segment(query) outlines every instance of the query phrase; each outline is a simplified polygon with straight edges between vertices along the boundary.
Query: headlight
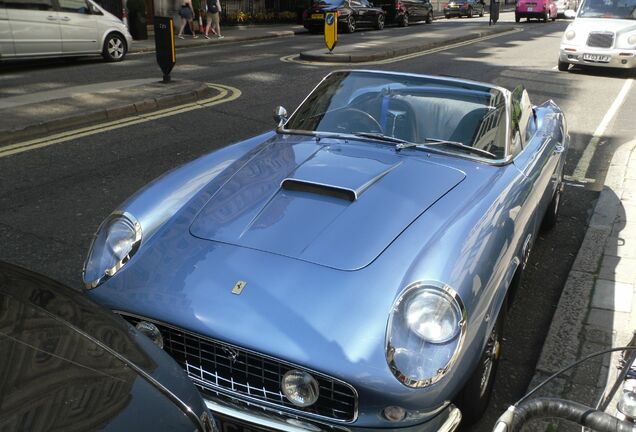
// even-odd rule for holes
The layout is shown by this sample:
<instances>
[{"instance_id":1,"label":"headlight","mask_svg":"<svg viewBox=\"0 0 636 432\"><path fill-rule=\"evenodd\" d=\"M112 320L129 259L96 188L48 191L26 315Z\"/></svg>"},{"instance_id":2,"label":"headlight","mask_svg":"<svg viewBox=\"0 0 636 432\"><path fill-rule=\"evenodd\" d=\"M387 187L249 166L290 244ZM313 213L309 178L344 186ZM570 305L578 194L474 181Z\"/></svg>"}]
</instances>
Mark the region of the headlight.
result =
<instances>
[{"instance_id":1,"label":"headlight","mask_svg":"<svg viewBox=\"0 0 636 432\"><path fill-rule=\"evenodd\" d=\"M409 328L424 340L432 343L439 344L444 343L454 338L459 331L459 323L461 320L461 313L457 304L448 294L442 291L434 290L422 290L411 297L407 301L404 308L405 319Z\"/></svg>"},{"instance_id":2,"label":"headlight","mask_svg":"<svg viewBox=\"0 0 636 432\"><path fill-rule=\"evenodd\" d=\"M565 38L568 40L573 40L576 34L574 30L567 30L565 33Z\"/></svg>"},{"instance_id":3,"label":"headlight","mask_svg":"<svg viewBox=\"0 0 636 432\"><path fill-rule=\"evenodd\" d=\"M390 315L387 330L387 345L386 356L389 367L398 380L409 387L427 387L442 378L454 363L464 338L466 317L463 304L456 292L446 285L434 282L415 283L406 288L396 301Z\"/></svg>"},{"instance_id":4,"label":"headlight","mask_svg":"<svg viewBox=\"0 0 636 432\"><path fill-rule=\"evenodd\" d=\"M634 35L630 35L627 40L630 45L636 45L636 34L632 34Z\"/></svg>"},{"instance_id":5,"label":"headlight","mask_svg":"<svg viewBox=\"0 0 636 432\"><path fill-rule=\"evenodd\" d=\"M636 394L632 391L623 391L623 392L617 406L618 410L626 416L627 418L632 419L636 418Z\"/></svg>"},{"instance_id":6,"label":"headlight","mask_svg":"<svg viewBox=\"0 0 636 432\"><path fill-rule=\"evenodd\" d=\"M115 213L108 218L100 227L94 239L87 257L83 272L83 278L85 285L88 289L94 288L107 279L115 274L125 265L138 249L140 244L142 235L140 225L132 215Z\"/></svg>"},{"instance_id":7,"label":"headlight","mask_svg":"<svg viewBox=\"0 0 636 432\"><path fill-rule=\"evenodd\" d=\"M289 371L284 374L281 385L283 392L288 400L295 405L301 407L306 407L312 405L318 400L319 392L319 386L315 378L310 374L306 372L294 369Z\"/></svg>"}]
</instances>

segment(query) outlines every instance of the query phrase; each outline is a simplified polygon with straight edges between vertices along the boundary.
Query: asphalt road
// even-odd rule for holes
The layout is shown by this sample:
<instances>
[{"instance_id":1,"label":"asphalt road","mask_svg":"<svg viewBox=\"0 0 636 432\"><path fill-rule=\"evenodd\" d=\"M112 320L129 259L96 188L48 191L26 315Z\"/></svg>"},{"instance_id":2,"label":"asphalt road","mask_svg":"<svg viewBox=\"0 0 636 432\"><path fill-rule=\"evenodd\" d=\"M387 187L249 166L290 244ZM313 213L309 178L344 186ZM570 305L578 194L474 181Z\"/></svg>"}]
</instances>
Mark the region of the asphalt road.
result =
<instances>
[{"instance_id":1,"label":"asphalt road","mask_svg":"<svg viewBox=\"0 0 636 432\"><path fill-rule=\"evenodd\" d=\"M166 171L214 149L273 128L272 109L279 104L292 110L329 70L335 67L301 64L280 60L301 51L323 46L321 35L303 35L250 43L222 45L178 52L173 78L198 80L240 88L241 97L228 103L81 138L0 159L0 259L23 265L79 288L81 266L93 234L100 222L130 194ZM447 50L382 65L368 64L363 68L447 75L491 82L509 88L523 83L535 104L552 98L567 114L572 141L566 167L568 180L559 221L554 231L543 233L533 249L523 287L508 316L501 362L491 407L481 422L464 430L490 431L498 414L525 393L566 277L579 246L615 147L634 138L636 128L629 113L636 112L636 89L630 88L623 103L607 121L602 135L591 148L590 142L621 90L634 77L621 72L579 70L568 73L555 71L559 40L567 22L519 24L517 32ZM22 63L0 67L0 97L91 83L161 76L153 54L138 54L119 64L105 64L97 60ZM439 28L454 28L460 33L466 18L425 24L341 36L339 43L368 42L410 32L416 37ZM502 21L511 21L511 14L502 14Z\"/></svg>"}]
</instances>

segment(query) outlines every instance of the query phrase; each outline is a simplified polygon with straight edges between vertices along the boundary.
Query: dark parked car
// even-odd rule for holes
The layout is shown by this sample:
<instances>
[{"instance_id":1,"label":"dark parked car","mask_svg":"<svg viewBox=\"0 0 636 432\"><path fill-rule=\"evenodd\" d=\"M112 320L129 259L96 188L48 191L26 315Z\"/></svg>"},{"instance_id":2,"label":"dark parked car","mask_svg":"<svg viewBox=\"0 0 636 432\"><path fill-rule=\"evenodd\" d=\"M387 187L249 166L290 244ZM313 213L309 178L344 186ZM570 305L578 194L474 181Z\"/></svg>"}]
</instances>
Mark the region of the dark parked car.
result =
<instances>
[{"instance_id":1,"label":"dark parked car","mask_svg":"<svg viewBox=\"0 0 636 432\"><path fill-rule=\"evenodd\" d=\"M410 22L421 21L423 20L427 23L431 23L433 19L433 7L429 0L376 0L372 3L376 6L382 7L386 14L386 23L396 23L403 27L408 26Z\"/></svg>"},{"instance_id":2,"label":"dark parked car","mask_svg":"<svg viewBox=\"0 0 636 432\"><path fill-rule=\"evenodd\" d=\"M0 262L0 388L0 431L150 431L212 432L216 430L201 396L181 368L146 336L109 311L94 303L81 293L35 273Z\"/></svg>"},{"instance_id":3,"label":"dark parked car","mask_svg":"<svg viewBox=\"0 0 636 432\"><path fill-rule=\"evenodd\" d=\"M382 8L372 6L368 0L320 0L314 2L310 8L304 12L303 19L304 27L311 32L318 32L323 31L324 27L325 13L331 11L336 11L338 14L338 27L339 32L353 33L359 27L371 27L381 30L384 28L385 20L385 13Z\"/></svg>"},{"instance_id":4,"label":"dark parked car","mask_svg":"<svg viewBox=\"0 0 636 432\"><path fill-rule=\"evenodd\" d=\"M454 16L460 17L465 16L472 18L476 13L482 18L484 14L485 2L482 0L453 0L443 5L443 10L445 18L450 18Z\"/></svg>"}]
</instances>

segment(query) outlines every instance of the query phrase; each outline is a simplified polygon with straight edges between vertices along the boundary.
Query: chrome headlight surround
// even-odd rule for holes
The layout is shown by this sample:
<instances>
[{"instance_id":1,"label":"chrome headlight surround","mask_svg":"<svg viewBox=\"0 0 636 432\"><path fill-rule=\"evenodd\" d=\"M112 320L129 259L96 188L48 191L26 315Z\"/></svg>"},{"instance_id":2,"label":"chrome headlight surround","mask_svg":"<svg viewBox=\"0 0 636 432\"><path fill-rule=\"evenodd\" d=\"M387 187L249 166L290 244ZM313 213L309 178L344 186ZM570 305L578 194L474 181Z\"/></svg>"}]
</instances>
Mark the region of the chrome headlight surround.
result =
<instances>
[{"instance_id":1,"label":"chrome headlight surround","mask_svg":"<svg viewBox=\"0 0 636 432\"><path fill-rule=\"evenodd\" d=\"M448 285L435 281L420 281L406 287L394 303L388 322L386 336L386 358L388 366L398 381L411 388L421 388L430 386L442 379L455 363L464 341L466 325L466 313L464 305L458 294ZM413 305L417 301L434 305L436 301L440 307L438 311L448 319L448 314L456 319L453 329L447 330L445 334L436 339L432 338L420 329L427 325L417 327L413 320ZM438 313L433 316L422 316L422 319L428 319L432 322L439 317ZM410 323L407 315L411 316Z\"/></svg>"},{"instance_id":2,"label":"chrome headlight surround","mask_svg":"<svg viewBox=\"0 0 636 432\"><path fill-rule=\"evenodd\" d=\"M129 261L139 248L142 238L141 226L134 216L126 212L114 212L101 224L92 241L82 273L86 289L93 289L114 275Z\"/></svg>"}]
</instances>

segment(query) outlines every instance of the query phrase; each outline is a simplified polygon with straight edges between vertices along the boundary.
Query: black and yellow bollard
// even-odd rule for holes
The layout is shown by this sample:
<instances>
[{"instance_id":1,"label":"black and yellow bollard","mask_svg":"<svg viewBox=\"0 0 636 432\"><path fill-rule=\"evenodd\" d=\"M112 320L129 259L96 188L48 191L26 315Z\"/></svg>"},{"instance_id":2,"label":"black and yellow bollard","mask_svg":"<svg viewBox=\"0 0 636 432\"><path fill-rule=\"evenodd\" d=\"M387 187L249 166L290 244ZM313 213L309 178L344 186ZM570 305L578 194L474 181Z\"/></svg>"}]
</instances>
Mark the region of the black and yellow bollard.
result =
<instances>
[{"instance_id":1,"label":"black and yellow bollard","mask_svg":"<svg viewBox=\"0 0 636 432\"><path fill-rule=\"evenodd\" d=\"M326 12L325 17L324 37L326 45L330 52L331 53L335 46L337 42L338 31L337 12L333 11L334 12Z\"/></svg>"}]
</instances>

